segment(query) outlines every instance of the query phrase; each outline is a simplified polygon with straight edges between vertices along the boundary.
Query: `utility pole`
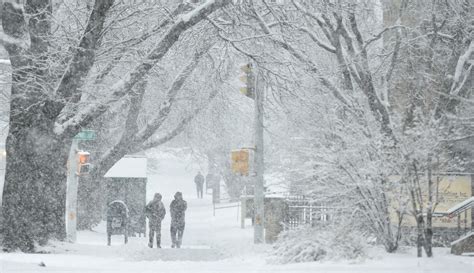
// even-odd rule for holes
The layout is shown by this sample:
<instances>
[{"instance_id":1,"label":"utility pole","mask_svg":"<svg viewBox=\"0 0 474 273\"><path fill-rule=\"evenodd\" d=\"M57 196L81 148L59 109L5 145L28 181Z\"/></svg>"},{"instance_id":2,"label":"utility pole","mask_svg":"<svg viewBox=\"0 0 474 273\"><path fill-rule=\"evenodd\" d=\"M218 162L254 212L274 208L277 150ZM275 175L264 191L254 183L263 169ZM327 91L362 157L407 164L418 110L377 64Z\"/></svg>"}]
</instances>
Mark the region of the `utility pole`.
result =
<instances>
[{"instance_id":1,"label":"utility pole","mask_svg":"<svg viewBox=\"0 0 474 273\"><path fill-rule=\"evenodd\" d=\"M254 169L255 173L253 174L254 184L254 243L264 243L264 180L263 176L264 170L264 145L263 132L264 94L262 86L258 84L258 71L255 65L249 63L240 67L240 70L245 73L240 76L240 81L244 82L245 86L240 88L240 92L246 96L254 100L255 109L254 126L255 133L254 138L255 147L254 154ZM244 221L241 226L244 227ZM243 213L243 219L245 214ZM243 205L243 210L245 209Z\"/></svg>"},{"instance_id":2,"label":"utility pole","mask_svg":"<svg viewBox=\"0 0 474 273\"><path fill-rule=\"evenodd\" d=\"M250 82L253 87L255 96L254 100L255 104L255 158L254 156L255 164L255 177L254 200L255 217L254 230L254 243L264 243L264 179L263 175L264 171L264 157L263 120L263 116L264 108L263 110L264 94L262 86L258 84L258 70L257 72L254 66L251 72Z\"/></svg>"}]
</instances>

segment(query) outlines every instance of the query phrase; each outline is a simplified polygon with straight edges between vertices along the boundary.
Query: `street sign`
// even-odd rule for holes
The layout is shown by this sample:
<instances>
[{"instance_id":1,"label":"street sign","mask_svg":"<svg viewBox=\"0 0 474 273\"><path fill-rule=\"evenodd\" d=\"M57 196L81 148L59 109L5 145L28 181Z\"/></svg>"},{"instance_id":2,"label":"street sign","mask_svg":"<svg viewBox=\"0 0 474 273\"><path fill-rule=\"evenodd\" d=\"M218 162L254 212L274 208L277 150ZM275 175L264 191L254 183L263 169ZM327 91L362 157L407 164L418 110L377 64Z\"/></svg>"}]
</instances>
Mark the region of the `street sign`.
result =
<instances>
[{"instance_id":1,"label":"street sign","mask_svg":"<svg viewBox=\"0 0 474 273\"><path fill-rule=\"evenodd\" d=\"M94 140L96 137L95 131L93 130L84 130L80 132L74 137L74 139L81 140Z\"/></svg>"}]
</instances>

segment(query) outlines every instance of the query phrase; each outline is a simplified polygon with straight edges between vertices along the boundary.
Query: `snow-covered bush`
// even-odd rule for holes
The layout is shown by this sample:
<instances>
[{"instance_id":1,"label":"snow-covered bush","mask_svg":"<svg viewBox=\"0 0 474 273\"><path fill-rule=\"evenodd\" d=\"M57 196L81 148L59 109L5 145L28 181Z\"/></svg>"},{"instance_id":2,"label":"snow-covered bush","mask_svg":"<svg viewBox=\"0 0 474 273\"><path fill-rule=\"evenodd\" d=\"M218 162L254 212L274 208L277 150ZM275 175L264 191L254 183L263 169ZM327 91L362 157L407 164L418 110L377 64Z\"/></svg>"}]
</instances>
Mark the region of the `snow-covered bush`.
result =
<instances>
[{"instance_id":1,"label":"snow-covered bush","mask_svg":"<svg viewBox=\"0 0 474 273\"><path fill-rule=\"evenodd\" d=\"M281 263L293 263L343 259L348 260L358 259L366 257L367 242L365 238L362 234L355 230L340 228L331 225L323 227L305 227L295 230L286 231L282 233L273 247L270 262Z\"/></svg>"}]
</instances>

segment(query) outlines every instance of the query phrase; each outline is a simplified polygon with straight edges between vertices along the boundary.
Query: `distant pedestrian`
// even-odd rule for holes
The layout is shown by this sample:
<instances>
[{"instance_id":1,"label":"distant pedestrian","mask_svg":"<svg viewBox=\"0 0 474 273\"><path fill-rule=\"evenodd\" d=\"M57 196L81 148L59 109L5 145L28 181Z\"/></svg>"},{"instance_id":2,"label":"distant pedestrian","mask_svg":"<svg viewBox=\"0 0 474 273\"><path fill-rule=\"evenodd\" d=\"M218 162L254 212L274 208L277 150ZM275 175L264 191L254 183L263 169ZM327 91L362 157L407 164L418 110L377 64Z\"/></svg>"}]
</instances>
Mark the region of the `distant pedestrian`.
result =
<instances>
[{"instance_id":1,"label":"distant pedestrian","mask_svg":"<svg viewBox=\"0 0 474 273\"><path fill-rule=\"evenodd\" d=\"M170 229L172 241L172 248L180 248L182 243L182 239L184 231L185 225L185 212L187 208L187 202L184 200L181 192L177 192L174 196L174 200L170 203L171 225Z\"/></svg>"},{"instance_id":2,"label":"distant pedestrian","mask_svg":"<svg viewBox=\"0 0 474 273\"><path fill-rule=\"evenodd\" d=\"M145 208L145 213L149 220L149 243L148 245L151 249L153 246L153 239L156 232L157 248L161 248L161 223L164 218L166 214L166 210L162 202L162 195L159 193L155 193L154 199L147 204Z\"/></svg>"},{"instance_id":3,"label":"distant pedestrian","mask_svg":"<svg viewBox=\"0 0 474 273\"><path fill-rule=\"evenodd\" d=\"M196 175L194 179L194 183L196 184L197 196L197 198L203 198L203 191L204 177L201 173L200 170L197 175Z\"/></svg>"}]
</instances>

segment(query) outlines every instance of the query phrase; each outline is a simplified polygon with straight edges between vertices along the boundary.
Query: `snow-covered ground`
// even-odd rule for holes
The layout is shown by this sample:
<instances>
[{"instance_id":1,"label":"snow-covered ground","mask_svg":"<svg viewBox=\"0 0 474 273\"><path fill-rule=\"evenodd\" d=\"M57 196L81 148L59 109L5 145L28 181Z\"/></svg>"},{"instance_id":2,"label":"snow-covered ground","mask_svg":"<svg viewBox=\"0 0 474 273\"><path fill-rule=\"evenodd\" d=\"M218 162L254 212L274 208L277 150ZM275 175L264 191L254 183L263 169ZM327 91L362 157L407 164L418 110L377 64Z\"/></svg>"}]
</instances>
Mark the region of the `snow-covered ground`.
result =
<instances>
[{"instance_id":1,"label":"snow-covered ground","mask_svg":"<svg viewBox=\"0 0 474 273\"><path fill-rule=\"evenodd\" d=\"M474 273L474 258L449 255L449 249L435 249L435 259L415 259L414 251L410 250L405 253L387 255L382 249L373 249L371 254L372 258L360 261L319 262L298 264L280 265L268 263L268 251L271 246L255 246L252 242L252 228L240 229L236 217L236 209L220 210L213 218L210 198L201 200L188 198L189 206L187 220L182 249L170 249L169 222L165 221L163 228L163 249L150 249L146 246L148 238L131 238L129 244L124 245L122 236L114 236L110 247L106 247L106 238L103 225L95 231L79 232L78 242L74 244L56 242L44 249L50 253L44 254L2 253L0 257L0 272L127 272L168 272L172 273L185 272L201 273L206 272L345 272L392 272L409 273L413 272L454 273Z\"/></svg>"},{"instance_id":2,"label":"snow-covered ground","mask_svg":"<svg viewBox=\"0 0 474 273\"><path fill-rule=\"evenodd\" d=\"M98 226L95 231L83 231L78 233L78 240L76 244L54 242L43 249L46 253L42 254L0 253L0 273L16 272L164 272L178 273L183 272L201 273L206 272L350 272L404 273L419 272L448 273L474 273L474 257L451 256L447 248L435 249L435 259L416 259L413 248L398 254L386 254L383 249L375 248L371 250L370 258L358 261L319 262L282 265L272 264L268 256L271 245L253 245L253 232L252 228L241 229L236 208L218 210L214 217L210 195L206 195L204 199L196 199L192 179L198 167L185 160L169 157L160 167L160 174L151 176L149 182L149 198L156 192L162 192L167 209L173 193L177 190L183 191L188 204L186 228L183 240L183 249L170 249L169 222L169 214L164 221L162 229L162 249L148 249L147 238L131 238L128 244L124 245L122 236L112 236L112 246L106 246L105 225Z\"/></svg>"}]
</instances>

